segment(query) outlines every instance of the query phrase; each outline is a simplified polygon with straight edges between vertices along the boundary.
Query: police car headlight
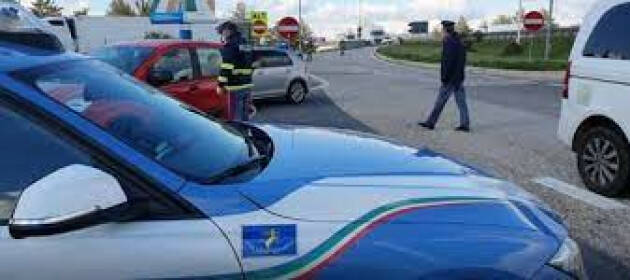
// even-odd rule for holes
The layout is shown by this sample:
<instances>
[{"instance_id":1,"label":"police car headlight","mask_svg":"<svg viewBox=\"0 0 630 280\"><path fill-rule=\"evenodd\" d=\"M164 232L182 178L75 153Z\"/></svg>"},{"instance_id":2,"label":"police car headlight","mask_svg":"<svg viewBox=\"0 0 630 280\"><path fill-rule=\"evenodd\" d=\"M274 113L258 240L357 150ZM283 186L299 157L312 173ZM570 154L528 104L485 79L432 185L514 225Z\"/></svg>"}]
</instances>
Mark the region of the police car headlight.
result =
<instances>
[{"instance_id":1,"label":"police car headlight","mask_svg":"<svg viewBox=\"0 0 630 280\"><path fill-rule=\"evenodd\" d=\"M587 278L583 264L581 253L579 247L575 241L570 238L565 239L565 240L556 254L549 263L549 265L564 272L565 272L578 279L587 279Z\"/></svg>"}]
</instances>

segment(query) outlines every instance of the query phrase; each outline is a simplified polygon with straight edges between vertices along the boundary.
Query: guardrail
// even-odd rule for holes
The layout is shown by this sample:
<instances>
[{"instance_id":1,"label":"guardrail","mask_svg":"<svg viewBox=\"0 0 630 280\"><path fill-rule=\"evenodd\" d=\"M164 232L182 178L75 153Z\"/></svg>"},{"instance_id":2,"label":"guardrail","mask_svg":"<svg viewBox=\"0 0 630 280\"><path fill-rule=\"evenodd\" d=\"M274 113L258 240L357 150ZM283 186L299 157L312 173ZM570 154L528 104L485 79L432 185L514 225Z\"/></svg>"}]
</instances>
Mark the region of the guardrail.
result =
<instances>
[{"instance_id":1,"label":"guardrail","mask_svg":"<svg viewBox=\"0 0 630 280\"><path fill-rule=\"evenodd\" d=\"M517 37L517 31L509 31L505 32L494 32L484 33L484 40L497 41L515 40ZM574 26L570 27L561 27L553 29L553 37L575 37L579 31L579 26ZM522 36L528 37L533 36L537 38L546 36L546 28L538 32L532 33L526 31L522 32Z\"/></svg>"}]
</instances>

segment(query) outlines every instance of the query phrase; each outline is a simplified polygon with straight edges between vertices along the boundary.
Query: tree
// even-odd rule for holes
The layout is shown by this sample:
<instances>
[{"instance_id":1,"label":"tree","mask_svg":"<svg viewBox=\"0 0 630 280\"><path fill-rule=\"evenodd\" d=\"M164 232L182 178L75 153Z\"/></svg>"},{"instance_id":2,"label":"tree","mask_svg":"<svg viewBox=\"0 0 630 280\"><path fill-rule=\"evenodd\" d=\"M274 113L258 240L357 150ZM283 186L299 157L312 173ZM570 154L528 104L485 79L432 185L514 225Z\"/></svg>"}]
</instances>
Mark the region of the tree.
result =
<instances>
[{"instance_id":1,"label":"tree","mask_svg":"<svg viewBox=\"0 0 630 280\"><path fill-rule=\"evenodd\" d=\"M32 7L31 9L32 13L38 17L50 17L61 16L61 12L63 8L56 5L54 0L37 0L32 3Z\"/></svg>"},{"instance_id":2,"label":"tree","mask_svg":"<svg viewBox=\"0 0 630 280\"><path fill-rule=\"evenodd\" d=\"M467 21L464 16L460 16L455 28L458 33L465 37L469 34L470 34L472 30L471 29Z\"/></svg>"},{"instance_id":3,"label":"tree","mask_svg":"<svg viewBox=\"0 0 630 280\"><path fill-rule=\"evenodd\" d=\"M89 12L89 8L86 7L78 10L73 11L73 15L76 16L87 16Z\"/></svg>"},{"instance_id":4,"label":"tree","mask_svg":"<svg viewBox=\"0 0 630 280\"><path fill-rule=\"evenodd\" d=\"M434 26L434 27L431 32L431 39L435 40L436 41L441 41L442 39L442 29L438 26Z\"/></svg>"},{"instance_id":5,"label":"tree","mask_svg":"<svg viewBox=\"0 0 630 280\"><path fill-rule=\"evenodd\" d=\"M110 16L136 16L136 12L134 11L133 7L124 0L112 0L107 11L107 15Z\"/></svg>"},{"instance_id":6,"label":"tree","mask_svg":"<svg viewBox=\"0 0 630 280\"><path fill-rule=\"evenodd\" d=\"M151 1L147 0L136 0L135 2L136 14L139 16L143 16L145 17L150 15L151 11Z\"/></svg>"},{"instance_id":7,"label":"tree","mask_svg":"<svg viewBox=\"0 0 630 280\"><path fill-rule=\"evenodd\" d=\"M496 25L501 25L512 24L516 23L515 19L513 16L507 15L499 15L491 22Z\"/></svg>"}]
</instances>

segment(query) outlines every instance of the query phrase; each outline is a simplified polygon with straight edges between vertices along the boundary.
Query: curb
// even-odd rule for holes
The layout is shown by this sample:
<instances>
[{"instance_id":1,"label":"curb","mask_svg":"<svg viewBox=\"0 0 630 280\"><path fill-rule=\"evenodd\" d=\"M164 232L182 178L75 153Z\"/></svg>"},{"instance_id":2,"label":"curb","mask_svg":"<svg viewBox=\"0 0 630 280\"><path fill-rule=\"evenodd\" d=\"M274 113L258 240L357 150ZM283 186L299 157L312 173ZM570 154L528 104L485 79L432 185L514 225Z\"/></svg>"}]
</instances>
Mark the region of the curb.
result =
<instances>
[{"instance_id":1,"label":"curb","mask_svg":"<svg viewBox=\"0 0 630 280\"><path fill-rule=\"evenodd\" d=\"M544 81L561 82L565 74L565 71L526 71L512 70L496 69L467 66L467 73L486 75L503 76L513 78L523 78ZM439 64L411 61L392 58L381 54L375 49L373 53L373 57L378 60L388 63L398 65L429 69L439 69L440 65Z\"/></svg>"}]
</instances>

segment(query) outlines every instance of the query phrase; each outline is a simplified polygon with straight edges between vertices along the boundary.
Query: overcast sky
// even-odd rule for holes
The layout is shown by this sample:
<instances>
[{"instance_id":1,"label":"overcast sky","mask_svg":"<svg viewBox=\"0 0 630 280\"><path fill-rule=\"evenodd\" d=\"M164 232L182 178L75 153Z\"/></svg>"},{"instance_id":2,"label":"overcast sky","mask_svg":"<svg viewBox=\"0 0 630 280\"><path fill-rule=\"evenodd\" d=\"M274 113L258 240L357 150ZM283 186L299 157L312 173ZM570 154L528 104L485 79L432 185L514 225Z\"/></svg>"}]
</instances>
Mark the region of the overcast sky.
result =
<instances>
[{"instance_id":1,"label":"overcast sky","mask_svg":"<svg viewBox=\"0 0 630 280\"><path fill-rule=\"evenodd\" d=\"M362 9L367 28L374 26L381 26L391 33L398 33L405 32L407 23L414 20L435 20L446 15L450 17L464 15L472 21L473 25L483 19L493 19L496 15L516 12L518 5L518 0L362 0ZM330 37L356 27L358 23L359 7L359 0L302 0L303 10L303 17L312 27L317 35ZM272 22L286 15L296 16L298 12L298 0L243 0L249 9L269 11ZM578 23L584 14L596 0L556 0L556 11L558 21L565 25ZM69 13L81 7L90 7L90 14L101 15L105 13L110 0L55 0L65 8L64 12ZM217 17L225 17L233 10L238 0L217 0ZM523 0L526 10L534 9L538 10L549 5L548 0Z\"/></svg>"}]
</instances>

